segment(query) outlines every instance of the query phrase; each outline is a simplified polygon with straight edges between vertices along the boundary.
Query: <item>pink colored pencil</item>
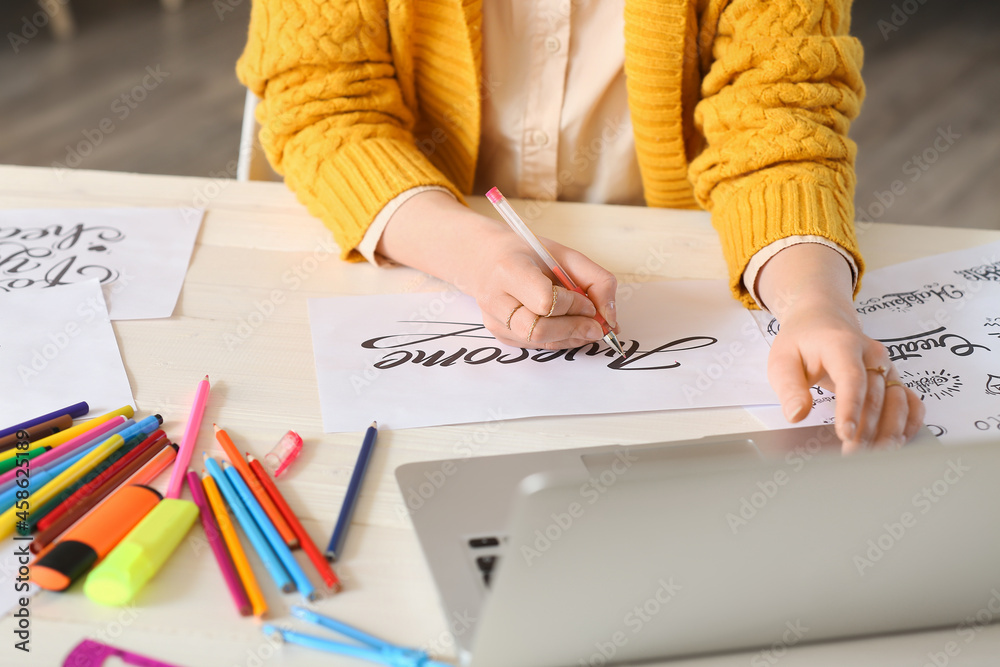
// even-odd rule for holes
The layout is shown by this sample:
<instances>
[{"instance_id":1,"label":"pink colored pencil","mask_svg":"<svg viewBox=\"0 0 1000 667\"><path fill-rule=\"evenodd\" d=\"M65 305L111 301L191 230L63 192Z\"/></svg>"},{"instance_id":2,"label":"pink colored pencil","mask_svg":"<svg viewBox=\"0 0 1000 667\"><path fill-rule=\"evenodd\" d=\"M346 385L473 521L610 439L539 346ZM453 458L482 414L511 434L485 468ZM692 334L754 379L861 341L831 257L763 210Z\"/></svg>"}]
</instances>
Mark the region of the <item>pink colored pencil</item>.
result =
<instances>
[{"instance_id":1,"label":"pink colored pencil","mask_svg":"<svg viewBox=\"0 0 1000 667\"><path fill-rule=\"evenodd\" d=\"M192 408L169 482L165 498L174 499L180 498L181 492L187 469L195 447L210 387L208 374L198 385Z\"/></svg>"},{"instance_id":2,"label":"pink colored pencil","mask_svg":"<svg viewBox=\"0 0 1000 667\"><path fill-rule=\"evenodd\" d=\"M195 503L199 506L202 524L209 542L224 578L239 612L243 616L249 616L252 612L252 606L240 580L228 551L221 537L221 533L203 490L201 480L197 473L190 470L187 474L188 485Z\"/></svg>"},{"instance_id":3,"label":"pink colored pencil","mask_svg":"<svg viewBox=\"0 0 1000 667\"><path fill-rule=\"evenodd\" d=\"M85 445L102 440L101 436L127 420L124 416L117 416L75 437L63 444L33 459L31 463L31 471L40 472L48 462L64 457ZM16 477L17 468L0 475L0 488Z\"/></svg>"}]
</instances>

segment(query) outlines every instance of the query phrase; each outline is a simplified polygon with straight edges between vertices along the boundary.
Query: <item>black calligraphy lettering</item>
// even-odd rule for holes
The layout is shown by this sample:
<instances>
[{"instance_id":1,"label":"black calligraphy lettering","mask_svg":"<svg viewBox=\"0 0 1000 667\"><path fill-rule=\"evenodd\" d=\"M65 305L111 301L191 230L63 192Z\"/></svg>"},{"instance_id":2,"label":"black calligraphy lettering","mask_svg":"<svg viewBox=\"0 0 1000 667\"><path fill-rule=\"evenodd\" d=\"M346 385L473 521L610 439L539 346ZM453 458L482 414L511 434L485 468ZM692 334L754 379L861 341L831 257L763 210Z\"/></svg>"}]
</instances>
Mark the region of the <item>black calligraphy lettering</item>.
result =
<instances>
[{"instance_id":1,"label":"black calligraphy lettering","mask_svg":"<svg viewBox=\"0 0 1000 667\"><path fill-rule=\"evenodd\" d=\"M615 370L659 370L675 368L681 365L676 361L669 364L657 366L645 366L639 363L658 354L695 349L712 345L718 342L717 338L706 336L693 336L680 339L663 344L646 352L640 352L625 359L617 358L607 366Z\"/></svg>"}]
</instances>

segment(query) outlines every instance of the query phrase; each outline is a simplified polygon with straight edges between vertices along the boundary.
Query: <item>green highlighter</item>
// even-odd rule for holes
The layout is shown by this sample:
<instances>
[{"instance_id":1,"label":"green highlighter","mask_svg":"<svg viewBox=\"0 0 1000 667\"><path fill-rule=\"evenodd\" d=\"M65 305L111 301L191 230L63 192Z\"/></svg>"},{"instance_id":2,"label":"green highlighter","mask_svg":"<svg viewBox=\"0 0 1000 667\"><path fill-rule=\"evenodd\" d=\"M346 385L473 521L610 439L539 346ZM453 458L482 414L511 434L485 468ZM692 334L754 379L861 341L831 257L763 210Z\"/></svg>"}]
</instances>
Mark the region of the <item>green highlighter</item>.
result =
<instances>
[{"instance_id":1,"label":"green highlighter","mask_svg":"<svg viewBox=\"0 0 1000 667\"><path fill-rule=\"evenodd\" d=\"M199 516L199 508L194 502L178 499L165 498L158 503L126 536L88 576L84 585L84 593L95 603L112 606L121 606L129 602L172 554Z\"/></svg>"}]
</instances>

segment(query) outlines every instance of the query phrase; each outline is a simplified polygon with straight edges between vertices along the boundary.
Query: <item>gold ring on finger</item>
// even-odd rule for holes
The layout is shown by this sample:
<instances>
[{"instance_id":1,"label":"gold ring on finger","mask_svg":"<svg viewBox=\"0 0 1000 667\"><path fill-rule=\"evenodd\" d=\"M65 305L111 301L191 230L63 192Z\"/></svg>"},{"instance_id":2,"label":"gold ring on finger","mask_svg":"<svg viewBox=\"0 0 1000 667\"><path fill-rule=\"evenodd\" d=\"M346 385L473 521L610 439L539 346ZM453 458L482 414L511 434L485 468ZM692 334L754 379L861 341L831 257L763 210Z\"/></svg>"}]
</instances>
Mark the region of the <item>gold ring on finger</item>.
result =
<instances>
[{"instance_id":1,"label":"gold ring on finger","mask_svg":"<svg viewBox=\"0 0 1000 667\"><path fill-rule=\"evenodd\" d=\"M895 381L890 381L886 382L886 388L893 387L891 386L896 386L903 387L905 390L905 386L903 382L897 381L893 380Z\"/></svg>"},{"instance_id":2,"label":"gold ring on finger","mask_svg":"<svg viewBox=\"0 0 1000 667\"><path fill-rule=\"evenodd\" d=\"M866 367L865 371L872 371L877 373L881 375L884 380L887 376L888 368L883 365L881 365L874 367Z\"/></svg>"},{"instance_id":3,"label":"gold ring on finger","mask_svg":"<svg viewBox=\"0 0 1000 667\"><path fill-rule=\"evenodd\" d=\"M514 314L518 309L522 307L523 304L519 304L512 309L509 314L506 320L505 325L508 330L512 329L511 328L511 321Z\"/></svg>"},{"instance_id":4,"label":"gold ring on finger","mask_svg":"<svg viewBox=\"0 0 1000 667\"><path fill-rule=\"evenodd\" d=\"M535 315L534 319L528 331L527 338L527 342L530 343L532 335L536 325L541 317L540 315Z\"/></svg>"},{"instance_id":5,"label":"gold ring on finger","mask_svg":"<svg viewBox=\"0 0 1000 667\"><path fill-rule=\"evenodd\" d=\"M557 286L553 285L552 290L552 303L549 312L544 316L547 318L552 316L554 312L556 305L558 297L558 290Z\"/></svg>"}]
</instances>

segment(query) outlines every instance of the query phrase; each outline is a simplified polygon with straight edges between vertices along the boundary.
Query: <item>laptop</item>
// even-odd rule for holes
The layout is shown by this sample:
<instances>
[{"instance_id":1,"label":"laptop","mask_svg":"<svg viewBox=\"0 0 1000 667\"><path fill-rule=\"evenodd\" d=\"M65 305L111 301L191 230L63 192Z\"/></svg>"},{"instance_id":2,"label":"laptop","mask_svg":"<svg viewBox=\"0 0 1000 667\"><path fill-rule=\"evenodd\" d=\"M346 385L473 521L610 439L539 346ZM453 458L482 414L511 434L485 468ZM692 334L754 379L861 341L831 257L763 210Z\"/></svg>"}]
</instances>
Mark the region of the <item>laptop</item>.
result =
<instances>
[{"instance_id":1,"label":"laptop","mask_svg":"<svg viewBox=\"0 0 1000 667\"><path fill-rule=\"evenodd\" d=\"M397 468L397 480L454 634L461 663L473 667L572 667L638 662L765 647L776 650L800 643L955 625L988 604L1000 574L1000 446L944 447L925 429L904 449L843 456L831 425L634 446L607 446L413 463Z\"/></svg>"}]
</instances>

